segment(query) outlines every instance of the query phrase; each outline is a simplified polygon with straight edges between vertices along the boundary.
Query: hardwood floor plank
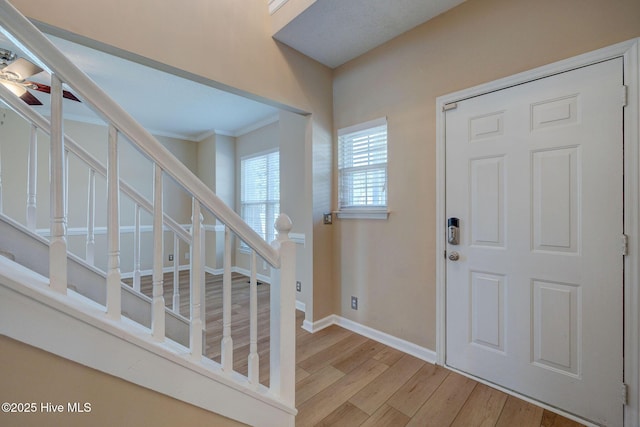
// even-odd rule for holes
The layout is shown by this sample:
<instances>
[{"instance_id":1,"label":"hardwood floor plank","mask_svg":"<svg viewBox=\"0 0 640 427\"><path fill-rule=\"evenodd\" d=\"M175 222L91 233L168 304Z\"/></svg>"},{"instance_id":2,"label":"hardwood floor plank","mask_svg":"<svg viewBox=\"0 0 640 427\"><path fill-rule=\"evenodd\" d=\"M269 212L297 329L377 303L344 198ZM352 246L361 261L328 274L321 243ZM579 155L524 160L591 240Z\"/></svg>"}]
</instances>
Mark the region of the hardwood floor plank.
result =
<instances>
[{"instance_id":1,"label":"hardwood floor plank","mask_svg":"<svg viewBox=\"0 0 640 427\"><path fill-rule=\"evenodd\" d=\"M540 427L544 410L541 408L512 396L508 396L502 411L495 427L510 427L514 426L529 427Z\"/></svg>"},{"instance_id":2,"label":"hardwood floor plank","mask_svg":"<svg viewBox=\"0 0 640 427\"><path fill-rule=\"evenodd\" d=\"M332 345L353 334L352 332L334 325L333 325L317 333L319 334L325 330L325 333L307 340L303 337L300 339L301 343L296 346L296 362L301 362Z\"/></svg>"},{"instance_id":3,"label":"hardwood floor plank","mask_svg":"<svg viewBox=\"0 0 640 427\"><path fill-rule=\"evenodd\" d=\"M475 387L477 383L470 379L454 372L451 372L436 391L418 411L407 425L410 427L438 427L449 426L453 421Z\"/></svg>"},{"instance_id":4,"label":"hardwood floor plank","mask_svg":"<svg viewBox=\"0 0 640 427\"><path fill-rule=\"evenodd\" d=\"M350 399L349 401L368 414L372 415L401 387L427 362L425 362L405 353L400 359L387 370L366 386Z\"/></svg>"},{"instance_id":5,"label":"hardwood floor plank","mask_svg":"<svg viewBox=\"0 0 640 427\"><path fill-rule=\"evenodd\" d=\"M541 427L579 427L584 425L569 419L560 415L554 413L544 409L541 423Z\"/></svg>"},{"instance_id":6,"label":"hardwood floor plank","mask_svg":"<svg viewBox=\"0 0 640 427\"><path fill-rule=\"evenodd\" d=\"M495 426L507 399L507 394L495 389L493 389L483 384L478 384L474 389L452 424L452 427L491 427Z\"/></svg>"},{"instance_id":7,"label":"hardwood floor plank","mask_svg":"<svg viewBox=\"0 0 640 427\"><path fill-rule=\"evenodd\" d=\"M442 367L427 363L386 402L409 417L413 417L420 407L427 401L448 375L449 371Z\"/></svg>"},{"instance_id":8,"label":"hardwood floor plank","mask_svg":"<svg viewBox=\"0 0 640 427\"><path fill-rule=\"evenodd\" d=\"M360 425L369 418L369 416L349 402L346 402L339 407L316 425L316 427L351 427Z\"/></svg>"},{"instance_id":9,"label":"hardwood floor plank","mask_svg":"<svg viewBox=\"0 0 640 427\"><path fill-rule=\"evenodd\" d=\"M385 348L385 345L370 339L349 353L344 355L343 358L334 361L332 366L346 373L348 373L368 360L373 359L373 357Z\"/></svg>"},{"instance_id":10,"label":"hardwood floor plank","mask_svg":"<svg viewBox=\"0 0 640 427\"><path fill-rule=\"evenodd\" d=\"M302 404L298 408L299 412L296 421L296 427L313 426L322 420L339 407L351 397L385 371L389 366L371 359L358 367Z\"/></svg>"},{"instance_id":11,"label":"hardwood floor plank","mask_svg":"<svg viewBox=\"0 0 640 427\"><path fill-rule=\"evenodd\" d=\"M318 371L324 367L331 364L335 361L344 357L344 354L351 351L367 341L367 338L354 333L333 345L323 350L318 352L305 360L300 361L298 365L310 373L313 373Z\"/></svg>"},{"instance_id":12,"label":"hardwood floor plank","mask_svg":"<svg viewBox=\"0 0 640 427\"><path fill-rule=\"evenodd\" d=\"M396 363L405 353L390 347L386 346L380 353L376 354L373 358L377 360L390 366Z\"/></svg>"},{"instance_id":13,"label":"hardwood floor plank","mask_svg":"<svg viewBox=\"0 0 640 427\"><path fill-rule=\"evenodd\" d=\"M296 388L296 406L298 406L305 402L329 386L337 381L345 375L342 371L340 371L329 365L320 370L297 383Z\"/></svg>"},{"instance_id":14,"label":"hardwood floor plank","mask_svg":"<svg viewBox=\"0 0 640 427\"><path fill-rule=\"evenodd\" d=\"M304 379L310 376L311 374L298 366L296 368L296 384L297 384Z\"/></svg>"},{"instance_id":15,"label":"hardwood floor plank","mask_svg":"<svg viewBox=\"0 0 640 427\"><path fill-rule=\"evenodd\" d=\"M387 405L383 405L368 419L359 427L401 427L406 426L410 419L409 417L394 408Z\"/></svg>"}]
</instances>

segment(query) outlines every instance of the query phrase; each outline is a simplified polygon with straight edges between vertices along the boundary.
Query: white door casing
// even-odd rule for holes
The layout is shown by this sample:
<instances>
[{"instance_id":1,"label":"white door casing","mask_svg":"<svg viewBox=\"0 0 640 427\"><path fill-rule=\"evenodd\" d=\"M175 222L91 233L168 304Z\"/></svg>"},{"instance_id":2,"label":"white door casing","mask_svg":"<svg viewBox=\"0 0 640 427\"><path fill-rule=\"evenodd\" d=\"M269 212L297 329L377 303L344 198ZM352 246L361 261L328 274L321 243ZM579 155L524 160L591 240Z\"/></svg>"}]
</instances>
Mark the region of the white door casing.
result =
<instances>
[{"instance_id":1,"label":"white door casing","mask_svg":"<svg viewBox=\"0 0 640 427\"><path fill-rule=\"evenodd\" d=\"M619 58L459 102L446 113L446 149L447 217L460 217L460 245L450 245L447 252L458 251L461 259L448 262L446 299L447 321L447 365L605 425L622 425L620 391L622 381L623 263L620 241L623 231L623 186L622 113L623 59Z\"/></svg>"}]
</instances>

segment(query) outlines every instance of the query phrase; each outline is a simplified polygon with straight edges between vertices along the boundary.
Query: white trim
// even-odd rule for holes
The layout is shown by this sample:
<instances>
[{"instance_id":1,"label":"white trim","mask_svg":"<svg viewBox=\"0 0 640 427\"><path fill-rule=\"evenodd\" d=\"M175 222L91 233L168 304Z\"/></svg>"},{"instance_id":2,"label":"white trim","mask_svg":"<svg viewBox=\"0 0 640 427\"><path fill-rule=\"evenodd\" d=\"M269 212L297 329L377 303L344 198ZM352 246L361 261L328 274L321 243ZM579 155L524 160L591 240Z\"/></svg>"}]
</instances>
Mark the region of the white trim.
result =
<instances>
[{"instance_id":1,"label":"white trim","mask_svg":"<svg viewBox=\"0 0 640 427\"><path fill-rule=\"evenodd\" d=\"M269 0L268 9L269 7L269 12L271 15L273 14L283 6L289 0Z\"/></svg>"},{"instance_id":2,"label":"white trim","mask_svg":"<svg viewBox=\"0 0 640 427\"><path fill-rule=\"evenodd\" d=\"M223 232L225 231L225 227L224 224L204 224L204 230L208 232Z\"/></svg>"},{"instance_id":3,"label":"white trim","mask_svg":"<svg viewBox=\"0 0 640 427\"><path fill-rule=\"evenodd\" d=\"M387 220L389 216L390 212L385 209L345 209L335 212L338 219L368 219Z\"/></svg>"},{"instance_id":4,"label":"white trim","mask_svg":"<svg viewBox=\"0 0 640 427\"><path fill-rule=\"evenodd\" d=\"M86 236L87 232L87 227L74 227L67 229L67 236ZM218 224L205 224L203 228L208 232L224 232L224 225ZM121 234L130 234L135 232L135 225L130 225L128 226L120 226L119 230ZM42 228L35 231L39 236L46 237L50 236L50 228ZM94 227L94 235L100 235L107 234L107 227ZM153 225L140 225L140 233L149 233L153 231ZM186 231L190 231L191 227L191 224L180 224ZM167 225L164 225L164 232L173 232L174 230ZM298 239L302 235L302 242L304 245L304 235L299 234L295 234ZM290 237L294 235L294 233L290 233ZM296 240L292 238L291 240Z\"/></svg>"},{"instance_id":5,"label":"white trim","mask_svg":"<svg viewBox=\"0 0 640 427\"><path fill-rule=\"evenodd\" d=\"M332 325L337 325L353 332L371 339L403 352L430 363L435 364L436 358L436 354L434 351L389 334L334 314L312 323L305 320L302 327L309 332L314 333Z\"/></svg>"},{"instance_id":6,"label":"white trim","mask_svg":"<svg viewBox=\"0 0 640 427\"><path fill-rule=\"evenodd\" d=\"M222 275L224 271L222 268L213 268L205 266L204 268L205 272L209 273L213 275Z\"/></svg>"},{"instance_id":7,"label":"white trim","mask_svg":"<svg viewBox=\"0 0 640 427\"><path fill-rule=\"evenodd\" d=\"M133 278L134 272L133 271L129 272L125 272L121 273L121 279L128 279ZM154 270L149 269L147 270L141 270L140 273L141 276L151 276ZM188 271L190 268L190 264L180 264L179 267L179 271ZM163 273L172 273L174 270L174 266L163 267Z\"/></svg>"},{"instance_id":8,"label":"white trim","mask_svg":"<svg viewBox=\"0 0 640 427\"><path fill-rule=\"evenodd\" d=\"M311 333L315 333L332 325L335 324L335 319L334 319L336 315L331 315L324 318L314 322L311 322L305 319L302 326L303 329Z\"/></svg>"},{"instance_id":9,"label":"white trim","mask_svg":"<svg viewBox=\"0 0 640 427\"><path fill-rule=\"evenodd\" d=\"M298 310L306 313L306 305L304 302L297 300L296 301L296 310Z\"/></svg>"},{"instance_id":10,"label":"white trim","mask_svg":"<svg viewBox=\"0 0 640 427\"><path fill-rule=\"evenodd\" d=\"M306 243L306 235L303 233L289 233L289 237L294 243L299 244L305 247Z\"/></svg>"},{"instance_id":11,"label":"white trim","mask_svg":"<svg viewBox=\"0 0 640 427\"><path fill-rule=\"evenodd\" d=\"M250 277L251 272L247 269L241 267L235 266L231 268L231 271L237 273ZM259 282L268 283L266 284L271 284L271 279L270 277L263 274L256 274L256 277Z\"/></svg>"},{"instance_id":12,"label":"white trim","mask_svg":"<svg viewBox=\"0 0 640 427\"><path fill-rule=\"evenodd\" d=\"M258 121L239 129L229 136L239 137L256 130L279 121L279 113L264 119Z\"/></svg>"},{"instance_id":13,"label":"white trim","mask_svg":"<svg viewBox=\"0 0 640 427\"><path fill-rule=\"evenodd\" d=\"M625 427L640 426L640 319L637 308L640 307L640 290L638 285L640 278L640 145L640 67L637 60L640 55L640 38L631 40L491 82L436 98L436 257L436 351L438 364L445 365L446 355L446 302L445 298L446 280L446 261L443 255L446 249L445 158L445 115L442 108L447 104L531 81L617 57L624 57L625 81L628 96L627 105L624 110L625 168L625 232L629 237L629 255L625 257L625 317L624 321L625 339L625 381L629 388L629 404L625 406Z\"/></svg>"},{"instance_id":14,"label":"white trim","mask_svg":"<svg viewBox=\"0 0 640 427\"><path fill-rule=\"evenodd\" d=\"M207 138L219 134L229 136L231 135L227 135L224 131L218 131L215 129L211 129L200 134L195 137L195 142L201 142Z\"/></svg>"}]
</instances>

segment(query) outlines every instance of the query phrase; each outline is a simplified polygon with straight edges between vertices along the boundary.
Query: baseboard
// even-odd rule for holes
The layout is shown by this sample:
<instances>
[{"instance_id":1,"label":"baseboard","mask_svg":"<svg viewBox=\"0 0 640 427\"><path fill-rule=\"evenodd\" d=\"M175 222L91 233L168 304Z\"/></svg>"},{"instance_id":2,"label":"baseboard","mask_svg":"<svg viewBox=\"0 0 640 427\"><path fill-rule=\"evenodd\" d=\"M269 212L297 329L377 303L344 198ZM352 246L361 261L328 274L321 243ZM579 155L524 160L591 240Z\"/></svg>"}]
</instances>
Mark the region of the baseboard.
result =
<instances>
[{"instance_id":1,"label":"baseboard","mask_svg":"<svg viewBox=\"0 0 640 427\"><path fill-rule=\"evenodd\" d=\"M306 313L306 304L300 301L296 300L296 310L298 310Z\"/></svg>"},{"instance_id":2,"label":"baseboard","mask_svg":"<svg viewBox=\"0 0 640 427\"><path fill-rule=\"evenodd\" d=\"M124 272L126 273L121 273L121 278L124 279L129 279L133 278L134 274L134 272ZM141 277L144 276L150 276L153 274L153 270L149 269L150 270L141 270L140 273ZM186 271L190 269L190 265L189 264L179 265L179 271ZM170 267L163 267L163 273L170 273L174 271L174 267L172 266L168 266Z\"/></svg>"},{"instance_id":3,"label":"baseboard","mask_svg":"<svg viewBox=\"0 0 640 427\"><path fill-rule=\"evenodd\" d=\"M231 268L232 273L237 273L250 277L250 270L235 266ZM209 273L213 275L222 275L225 270L219 268L204 267L205 272ZM264 283L270 284L270 277L262 274L257 274L257 280ZM129 279L133 278L134 272L126 272L121 274L121 279ZM150 270L141 270L140 273L141 276L149 276L153 274L153 270L149 269ZM179 271L188 271L190 268L190 264L179 265ZM163 268L163 273L170 273L174 271L174 267L170 266Z\"/></svg>"},{"instance_id":4,"label":"baseboard","mask_svg":"<svg viewBox=\"0 0 640 427\"><path fill-rule=\"evenodd\" d=\"M331 325L337 325L356 333L391 347L425 361L434 364L436 363L436 355L435 351L422 347L410 342L345 318L334 314L326 317L315 322L309 322L305 320L302 327L307 331L313 333L317 332Z\"/></svg>"},{"instance_id":5,"label":"baseboard","mask_svg":"<svg viewBox=\"0 0 640 427\"><path fill-rule=\"evenodd\" d=\"M236 266L232 267L231 271L237 273L250 277L251 272L247 269ZM257 281L269 284L271 283L271 278L268 276L262 274L258 274L256 275Z\"/></svg>"}]
</instances>

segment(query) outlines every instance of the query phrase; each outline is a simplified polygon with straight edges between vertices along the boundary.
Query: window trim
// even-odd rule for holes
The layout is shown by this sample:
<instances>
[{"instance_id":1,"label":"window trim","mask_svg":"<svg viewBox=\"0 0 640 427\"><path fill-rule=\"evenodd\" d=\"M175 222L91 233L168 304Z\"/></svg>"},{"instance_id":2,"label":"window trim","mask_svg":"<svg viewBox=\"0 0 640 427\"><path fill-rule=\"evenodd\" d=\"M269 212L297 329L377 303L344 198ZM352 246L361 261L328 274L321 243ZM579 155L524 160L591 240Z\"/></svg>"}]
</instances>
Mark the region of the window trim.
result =
<instances>
[{"instance_id":1,"label":"window trim","mask_svg":"<svg viewBox=\"0 0 640 427\"><path fill-rule=\"evenodd\" d=\"M388 188L388 157L385 166L385 177L387 184L386 204L379 206L362 206L340 207L340 170L338 166L338 187L337 191L338 199L338 209L335 213L338 219L380 219L384 220L388 219L390 213L389 209ZM338 144L338 157L340 150L340 137L372 128L378 127L384 125L388 127L387 117L386 116L343 128L337 130ZM388 133L387 135L387 153L388 151Z\"/></svg>"},{"instance_id":2,"label":"window trim","mask_svg":"<svg viewBox=\"0 0 640 427\"><path fill-rule=\"evenodd\" d=\"M261 203L262 204L269 204L269 201L257 202L250 202L244 203L242 199L243 185L243 181L244 177L242 173L242 167L243 161L259 157L266 157L277 152L278 156L278 165L279 163L280 152L279 147L274 148L270 148L253 153L247 154L240 157L239 167L240 171L239 194L239 214L243 221L248 222L243 216L243 208L245 204ZM245 253L250 253L251 249L244 241L240 240L238 247L239 251ZM280 213L278 209L277 213L274 212L274 223ZM272 242L267 240L267 236L263 237L268 244ZM281 196L277 203L279 207L281 200ZM278 166L278 176L280 173L280 167ZM276 232L274 230L274 240L276 236Z\"/></svg>"}]
</instances>

